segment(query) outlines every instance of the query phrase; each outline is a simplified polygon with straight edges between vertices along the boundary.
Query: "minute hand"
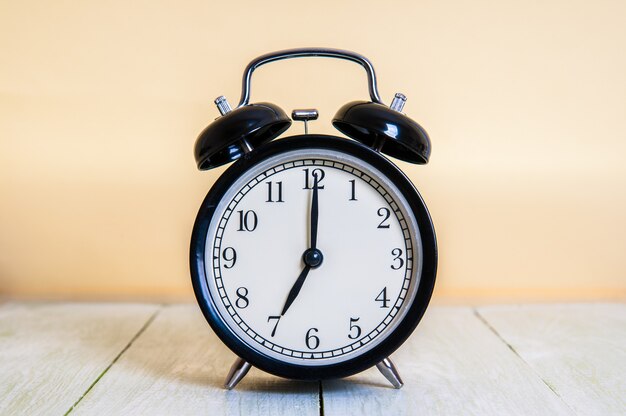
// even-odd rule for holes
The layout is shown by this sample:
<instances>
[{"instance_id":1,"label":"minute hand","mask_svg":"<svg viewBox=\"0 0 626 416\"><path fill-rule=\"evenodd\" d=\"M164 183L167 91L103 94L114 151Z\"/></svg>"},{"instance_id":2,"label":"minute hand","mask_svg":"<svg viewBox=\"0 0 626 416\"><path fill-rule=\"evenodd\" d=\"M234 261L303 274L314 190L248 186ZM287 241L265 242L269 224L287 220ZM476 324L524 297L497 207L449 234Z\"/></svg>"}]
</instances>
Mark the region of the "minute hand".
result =
<instances>
[{"instance_id":1,"label":"minute hand","mask_svg":"<svg viewBox=\"0 0 626 416\"><path fill-rule=\"evenodd\" d=\"M318 210L318 191L317 180L314 181L312 200L311 206L310 223L310 237L311 235L310 244L310 249L316 249L317 240L318 220L319 213Z\"/></svg>"}]
</instances>

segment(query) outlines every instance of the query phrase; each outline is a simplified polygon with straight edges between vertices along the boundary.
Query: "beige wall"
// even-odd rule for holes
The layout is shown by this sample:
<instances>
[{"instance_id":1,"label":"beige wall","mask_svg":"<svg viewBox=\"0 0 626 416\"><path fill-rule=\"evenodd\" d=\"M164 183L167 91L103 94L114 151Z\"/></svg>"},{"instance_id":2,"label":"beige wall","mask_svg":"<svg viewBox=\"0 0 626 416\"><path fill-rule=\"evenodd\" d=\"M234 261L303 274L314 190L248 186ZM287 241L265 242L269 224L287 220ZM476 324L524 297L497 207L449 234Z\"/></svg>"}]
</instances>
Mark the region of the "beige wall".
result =
<instances>
[{"instance_id":1,"label":"beige wall","mask_svg":"<svg viewBox=\"0 0 626 416\"><path fill-rule=\"evenodd\" d=\"M440 245L440 269L437 290L440 299L473 298L557 299L626 297L626 1L518 1L339 2L331 1L300 2L116 1L0 1L0 294L5 296L190 298L187 258L188 242L197 207L221 170L197 172L191 151L197 133L218 114L211 100L220 93L237 102L243 66L257 55L277 49L316 45L351 49L370 57L378 73L381 93L386 101L398 90L410 97L404 110L428 129L434 145L430 165L416 167L400 163L421 191L433 214ZM315 132L334 133L329 120L343 102L367 97L363 71L347 62L312 59L277 63L259 70L254 79L253 100L270 100L286 109L316 106L322 115L311 127Z\"/></svg>"}]
</instances>

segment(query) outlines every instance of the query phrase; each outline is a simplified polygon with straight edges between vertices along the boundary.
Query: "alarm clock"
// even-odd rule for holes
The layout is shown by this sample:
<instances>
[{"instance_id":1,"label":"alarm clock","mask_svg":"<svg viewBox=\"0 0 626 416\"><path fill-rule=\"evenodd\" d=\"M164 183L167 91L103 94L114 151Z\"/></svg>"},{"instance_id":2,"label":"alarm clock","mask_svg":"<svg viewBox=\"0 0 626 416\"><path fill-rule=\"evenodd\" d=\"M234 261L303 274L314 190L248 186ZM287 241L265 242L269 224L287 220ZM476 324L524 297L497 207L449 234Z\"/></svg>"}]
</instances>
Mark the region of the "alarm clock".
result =
<instances>
[{"instance_id":1,"label":"alarm clock","mask_svg":"<svg viewBox=\"0 0 626 416\"><path fill-rule=\"evenodd\" d=\"M237 356L224 385L231 390L253 366L280 377L304 380L318 380L347 377L375 365L396 389L402 386L401 376L389 357L413 332L427 308L435 283L437 263L436 237L429 212L416 188L391 159L426 165L431 152L431 142L424 128L401 112L407 97L398 93L388 107L379 98L374 68L368 59L351 51L323 48L301 48L270 53L254 59L244 71L241 100L234 110L223 96L214 100L221 115L203 130L195 142L195 159L201 171L233 162L212 186L198 212L191 239L190 266L193 288L201 311L215 333ZM250 103L251 77L255 69L270 62L297 57L323 57L349 60L362 66L367 74L370 101L353 101L340 108L331 122L345 137L309 133L308 123L319 117L317 109L296 109L289 116L278 106L269 102ZM293 120L303 121L305 134L279 138Z\"/></svg>"}]
</instances>

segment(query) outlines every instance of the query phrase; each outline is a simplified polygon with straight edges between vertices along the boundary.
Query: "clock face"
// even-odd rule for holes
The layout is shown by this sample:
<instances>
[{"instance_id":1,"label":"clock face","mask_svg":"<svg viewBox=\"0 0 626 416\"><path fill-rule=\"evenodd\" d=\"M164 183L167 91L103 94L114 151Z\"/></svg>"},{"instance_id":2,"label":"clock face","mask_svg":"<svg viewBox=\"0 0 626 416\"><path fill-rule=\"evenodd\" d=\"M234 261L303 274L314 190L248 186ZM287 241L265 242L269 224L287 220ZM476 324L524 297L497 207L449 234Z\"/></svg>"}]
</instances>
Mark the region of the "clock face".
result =
<instances>
[{"instance_id":1,"label":"clock face","mask_svg":"<svg viewBox=\"0 0 626 416\"><path fill-rule=\"evenodd\" d=\"M391 335L401 322L415 299L423 267L422 244L417 220L404 195L385 173L361 159L341 151L327 148L309 148L278 153L249 168L226 188L210 219L204 243L204 277L210 301L223 324L239 341L261 354L282 362L304 366L317 366L341 363L373 349Z\"/></svg>"}]
</instances>

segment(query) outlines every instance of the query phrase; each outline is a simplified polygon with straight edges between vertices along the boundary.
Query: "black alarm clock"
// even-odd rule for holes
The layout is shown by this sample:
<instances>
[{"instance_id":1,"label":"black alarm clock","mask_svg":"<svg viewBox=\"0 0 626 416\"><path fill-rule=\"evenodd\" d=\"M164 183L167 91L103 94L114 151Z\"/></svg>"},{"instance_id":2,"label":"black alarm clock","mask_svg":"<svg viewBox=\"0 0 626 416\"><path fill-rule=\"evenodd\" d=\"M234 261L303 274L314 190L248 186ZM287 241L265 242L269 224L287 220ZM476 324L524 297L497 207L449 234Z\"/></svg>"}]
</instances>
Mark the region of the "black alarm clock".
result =
<instances>
[{"instance_id":1,"label":"black alarm clock","mask_svg":"<svg viewBox=\"0 0 626 416\"><path fill-rule=\"evenodd\" d=\"M191 237L190 266L194 291L203 315L219 338L238 356L227 377L226 388L232 389L253 366L278 376L306 381L345 377L375 365L396 388L403 383L389 356L410 336L425 312L434 287L437 263L436 237L430 216L422 197L401 170L386 156L417 164L427 164L431 150L430 139L422 127L402 113L405 97L397 93L388 108L379 98L373 65L364 57L350 51L322 48L303 48L270 53L253 60L244 71L241 101L233 110L223 96L215 100L221 115L198 136L194 151L198 169L205 170L234 162L213 185L200 208ZM304 122L305 134L277 139L293 122L281 108L271 103L249 103L251 75L256 68L269 62L296 57L324 57L344 59L360 64L367 72L370 101L352 101L338 110L331 123L348 138L308 133L308 123L319 115L316 109L294 110L291 118Z\"/></svg>"}]
</instances>

